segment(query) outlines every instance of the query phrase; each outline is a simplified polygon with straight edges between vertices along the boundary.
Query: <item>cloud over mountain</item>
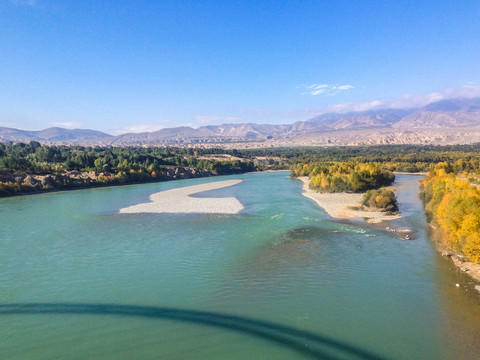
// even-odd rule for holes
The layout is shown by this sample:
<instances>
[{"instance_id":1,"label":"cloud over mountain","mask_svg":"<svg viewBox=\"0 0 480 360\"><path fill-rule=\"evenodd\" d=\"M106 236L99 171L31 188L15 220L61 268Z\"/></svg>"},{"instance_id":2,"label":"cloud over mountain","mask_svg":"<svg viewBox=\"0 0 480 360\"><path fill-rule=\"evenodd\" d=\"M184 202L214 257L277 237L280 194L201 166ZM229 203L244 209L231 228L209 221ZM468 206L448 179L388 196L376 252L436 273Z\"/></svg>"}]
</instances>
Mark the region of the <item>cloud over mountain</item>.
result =
<instances>
[{"instance_id":1,"label":"cloud over mountain","mask_svg":"<svg viewBox=\"0 0 480 360\"><path fill-rule=\"evenodd\" d=\"M339 113L358 112L385 109L402 109L423 107L434 102L448 99L463 98L471 99L472 98L480 97L480 86L468 85L457 88L447 88L440 91L428 94L407 94L391 99L377 100L365 102L353 103L342 103L329 106L319 112L319 114L330 113Z\"/></svg>"}]
</instances>

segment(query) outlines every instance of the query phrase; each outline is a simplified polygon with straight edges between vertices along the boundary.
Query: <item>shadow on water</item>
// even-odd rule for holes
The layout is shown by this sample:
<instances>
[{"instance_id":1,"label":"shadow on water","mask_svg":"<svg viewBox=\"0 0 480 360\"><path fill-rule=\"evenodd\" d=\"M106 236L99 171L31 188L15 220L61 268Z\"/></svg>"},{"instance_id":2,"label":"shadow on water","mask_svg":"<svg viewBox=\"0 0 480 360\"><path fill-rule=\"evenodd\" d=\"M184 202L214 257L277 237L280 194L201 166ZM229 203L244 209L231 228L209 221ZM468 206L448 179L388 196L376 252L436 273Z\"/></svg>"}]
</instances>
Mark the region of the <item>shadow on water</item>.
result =
<instances>
[{"instance_id":1,"label":"shadow on water","mask_svg":"<svg viewBox=\"0 0 480 360\"><path fill-rule=\"evenodd\" d=\"M352 345L329 338L312 332L274 323L250 318L210 312L178 309L174 308L143 306L106 304L60 303L10 303L8 304L0 304L0 315L11 315L28 314L32 315L49 314L101 315L124 316L171 320L198 324L226 329L265 339L287 347L312 358L338 360L338 359L353 358L373 360L387 359Z\"/></svg>"}]
</instances>

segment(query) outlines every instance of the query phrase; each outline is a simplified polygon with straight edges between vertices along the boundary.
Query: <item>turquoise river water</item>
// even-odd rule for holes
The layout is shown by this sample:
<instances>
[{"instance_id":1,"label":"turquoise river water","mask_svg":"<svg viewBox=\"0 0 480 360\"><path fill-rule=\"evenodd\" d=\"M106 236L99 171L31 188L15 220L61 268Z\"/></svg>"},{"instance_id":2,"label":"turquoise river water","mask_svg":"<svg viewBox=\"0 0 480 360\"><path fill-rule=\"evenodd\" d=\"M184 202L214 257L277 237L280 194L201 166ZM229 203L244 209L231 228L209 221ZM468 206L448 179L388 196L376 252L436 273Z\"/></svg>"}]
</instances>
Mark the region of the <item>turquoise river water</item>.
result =
<instances>
[{"instance_id":1,"label":"turquoise river water","mask_svg":"<svg viewBox=\"0 0 480 360\"><path fill-rule=\"evenodd\" d=\"M0 199L0 359L333 359L480 359L480 293L476 292L472 280L454 268L449 259L439 256L431 242L418 197L417 175L398 175L396 180L403 218L393 223L416 230L415 240L405 241L379 227L334 221L311 200L302 196L301 181L289 178L287 171L93 189ZM237 178L245 179L241 184L201 194L210 197L235 196L246 208L238 215L164 214L118 214L120 208L148 201L149 195L158 191L209 182Z\"/></svg>"}]
</instances>

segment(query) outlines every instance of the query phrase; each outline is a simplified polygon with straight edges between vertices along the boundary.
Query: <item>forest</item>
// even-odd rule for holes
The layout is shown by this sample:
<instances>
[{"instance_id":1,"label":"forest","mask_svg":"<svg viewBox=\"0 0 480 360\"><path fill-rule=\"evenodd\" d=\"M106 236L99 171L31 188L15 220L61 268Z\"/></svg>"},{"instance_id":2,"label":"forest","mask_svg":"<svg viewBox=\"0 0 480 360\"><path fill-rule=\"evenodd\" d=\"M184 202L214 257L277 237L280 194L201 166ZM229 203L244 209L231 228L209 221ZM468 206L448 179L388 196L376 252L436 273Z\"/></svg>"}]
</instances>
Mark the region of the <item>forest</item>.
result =
<instances>
[{"instance_id":1,"label":"forest","mask_svg":"<svg viewBox=\"0 0 480 360\"><path fill-rule=\"evenodd\" d=\"M382 163L382 167L386 170L404 172L427 172L431 163L446 162L452 163L456 171L480 172L480 144L443 146L395 145L348 147L307 147L285 148L233 149L174 148L170 147L118 147L46 145L33 141L29 143L0 143L0 170L44 174L65 170L88 171L140 171L149 173L171 166L179 166L206 169L218 174L228 174L238 172L268 169L287 169L293 164L320 162L327 163L344 162L367 163ZM228 155L241 160L241 164L234 161L218 161L204 158L205 155ZM267 158L267 161L253 163L260 158Z\"/></svg>"},{"instance_id":2,"label":"forest","mask_svg":"<svg viewBox=\"0 0 480 360\"><path fill-rule=\"evenodd\" d=\"M424 204L427 221L441 228L441 240L443 245L457 253L461 254L474 263L480 263L480 191L478 187L477 171L474 175L466 171L459 173L454 169L454 164L446 162L441 162L431 166L431 167L422 185L421 198Z\"/></svg>"},{"instance_id":3,"label":"forest","mask_svg":"<svg viewBox=\"0 0 480 360\"><path fill-rule=\"evenodd\" d=\"M310 179L310 188L314 189L321 192L364 192L371 189L377 189L384 186L388 186L392 184L395 178L394 174L388 170L384 170L380 164L376 163L361 163L349 162L327 163L314 162L310 163L299 163L290 167L291 175L295 177L300 176L308 176Z\"/></svg>"},{"instance_id":4,"label":"forest","mask_svg":"<svg viewBox=\"0 0 480 360\"><path fill-rule=\"evenodd\" d=\"M37 142L33 141L29 143L4 144L0 142L0 170L23 171L30 173L47 173L64 170L91 171L141 171L150 173L169 166L180 166L206 169L218 175L223 174L229 174L239 172L252 171L256 169L251 161L219 161L197 158L204 153L212 153L206 151L180 148L140 147L99 147L42 145Z\"/></svg>"},{"instance_id":5,"label":"forest","mask_svg":"<svg viewBox=\"0 0 480 360\"><path fill-rule=\"evenodd\" d=\"M269 148L238 150L237 153L244 157L264 156L281 158L283 162L290 166L297 163L304 163L323 162L327 163L344 162L369 163L381 163L383 168L387 170L401 172L428 172L431 163L450 162L455 167L456 171L466 170L472 172L480 172L480 144L472 144L470 145L450 145L446 146L426 145L394 145L360 146L303 147L291 148Z\"/></svg>"},{"instance_id":6,"label":"forest","mask_svg":"<svg viewBox=\"0 0 480 360\"><path fill-rule=\"evenodd\" d=\"M28 143L12 143L6 144L0 143L0 196L6 196L34 191L48 191L58 189L66 189L87 186L109 185L135 182L158 181L191 177L223 175L241 173L269 168L270 165L254 164L252 160L235 157L230 161L220 161L213 158L206 158L207 151L177 148L109 147L61 146L41 145L38 141ZM270 167L276 167L274 162Z\"/></svg>"}]
</instances>

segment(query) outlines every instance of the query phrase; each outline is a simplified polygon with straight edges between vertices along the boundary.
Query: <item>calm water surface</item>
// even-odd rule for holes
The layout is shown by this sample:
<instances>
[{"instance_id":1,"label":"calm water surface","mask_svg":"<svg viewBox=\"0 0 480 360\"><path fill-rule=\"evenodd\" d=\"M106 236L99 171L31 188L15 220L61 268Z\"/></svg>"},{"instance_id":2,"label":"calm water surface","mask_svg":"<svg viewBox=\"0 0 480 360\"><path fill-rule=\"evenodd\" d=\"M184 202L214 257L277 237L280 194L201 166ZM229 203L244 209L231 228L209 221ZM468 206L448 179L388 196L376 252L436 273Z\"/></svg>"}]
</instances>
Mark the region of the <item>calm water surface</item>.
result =
<instances>
[{"instance_id":1,"label":"calm water surface","mask_svg":"<svg viewBox=\"0 0 480 360\"><path fill-rule=\"evenodd\" d=\"M416 229L416 241L403 241L380 228L335 222L309 199L301 196L301 183L280 172L180 181L17 197L0 200L0 359L290 359L474 359L480 355L480 293L475 292L470 279L452 268L450 262L436 253L431 243L418 197L417 176L397 175L398 195L404 217L395 224ZM246 208L238 215L212 215L118 214L119 208L147 201L152 193L167 189L241 177L245 181L238 185L204 194L213 197L236 196Z\"/></svg>"}]
</instances>

